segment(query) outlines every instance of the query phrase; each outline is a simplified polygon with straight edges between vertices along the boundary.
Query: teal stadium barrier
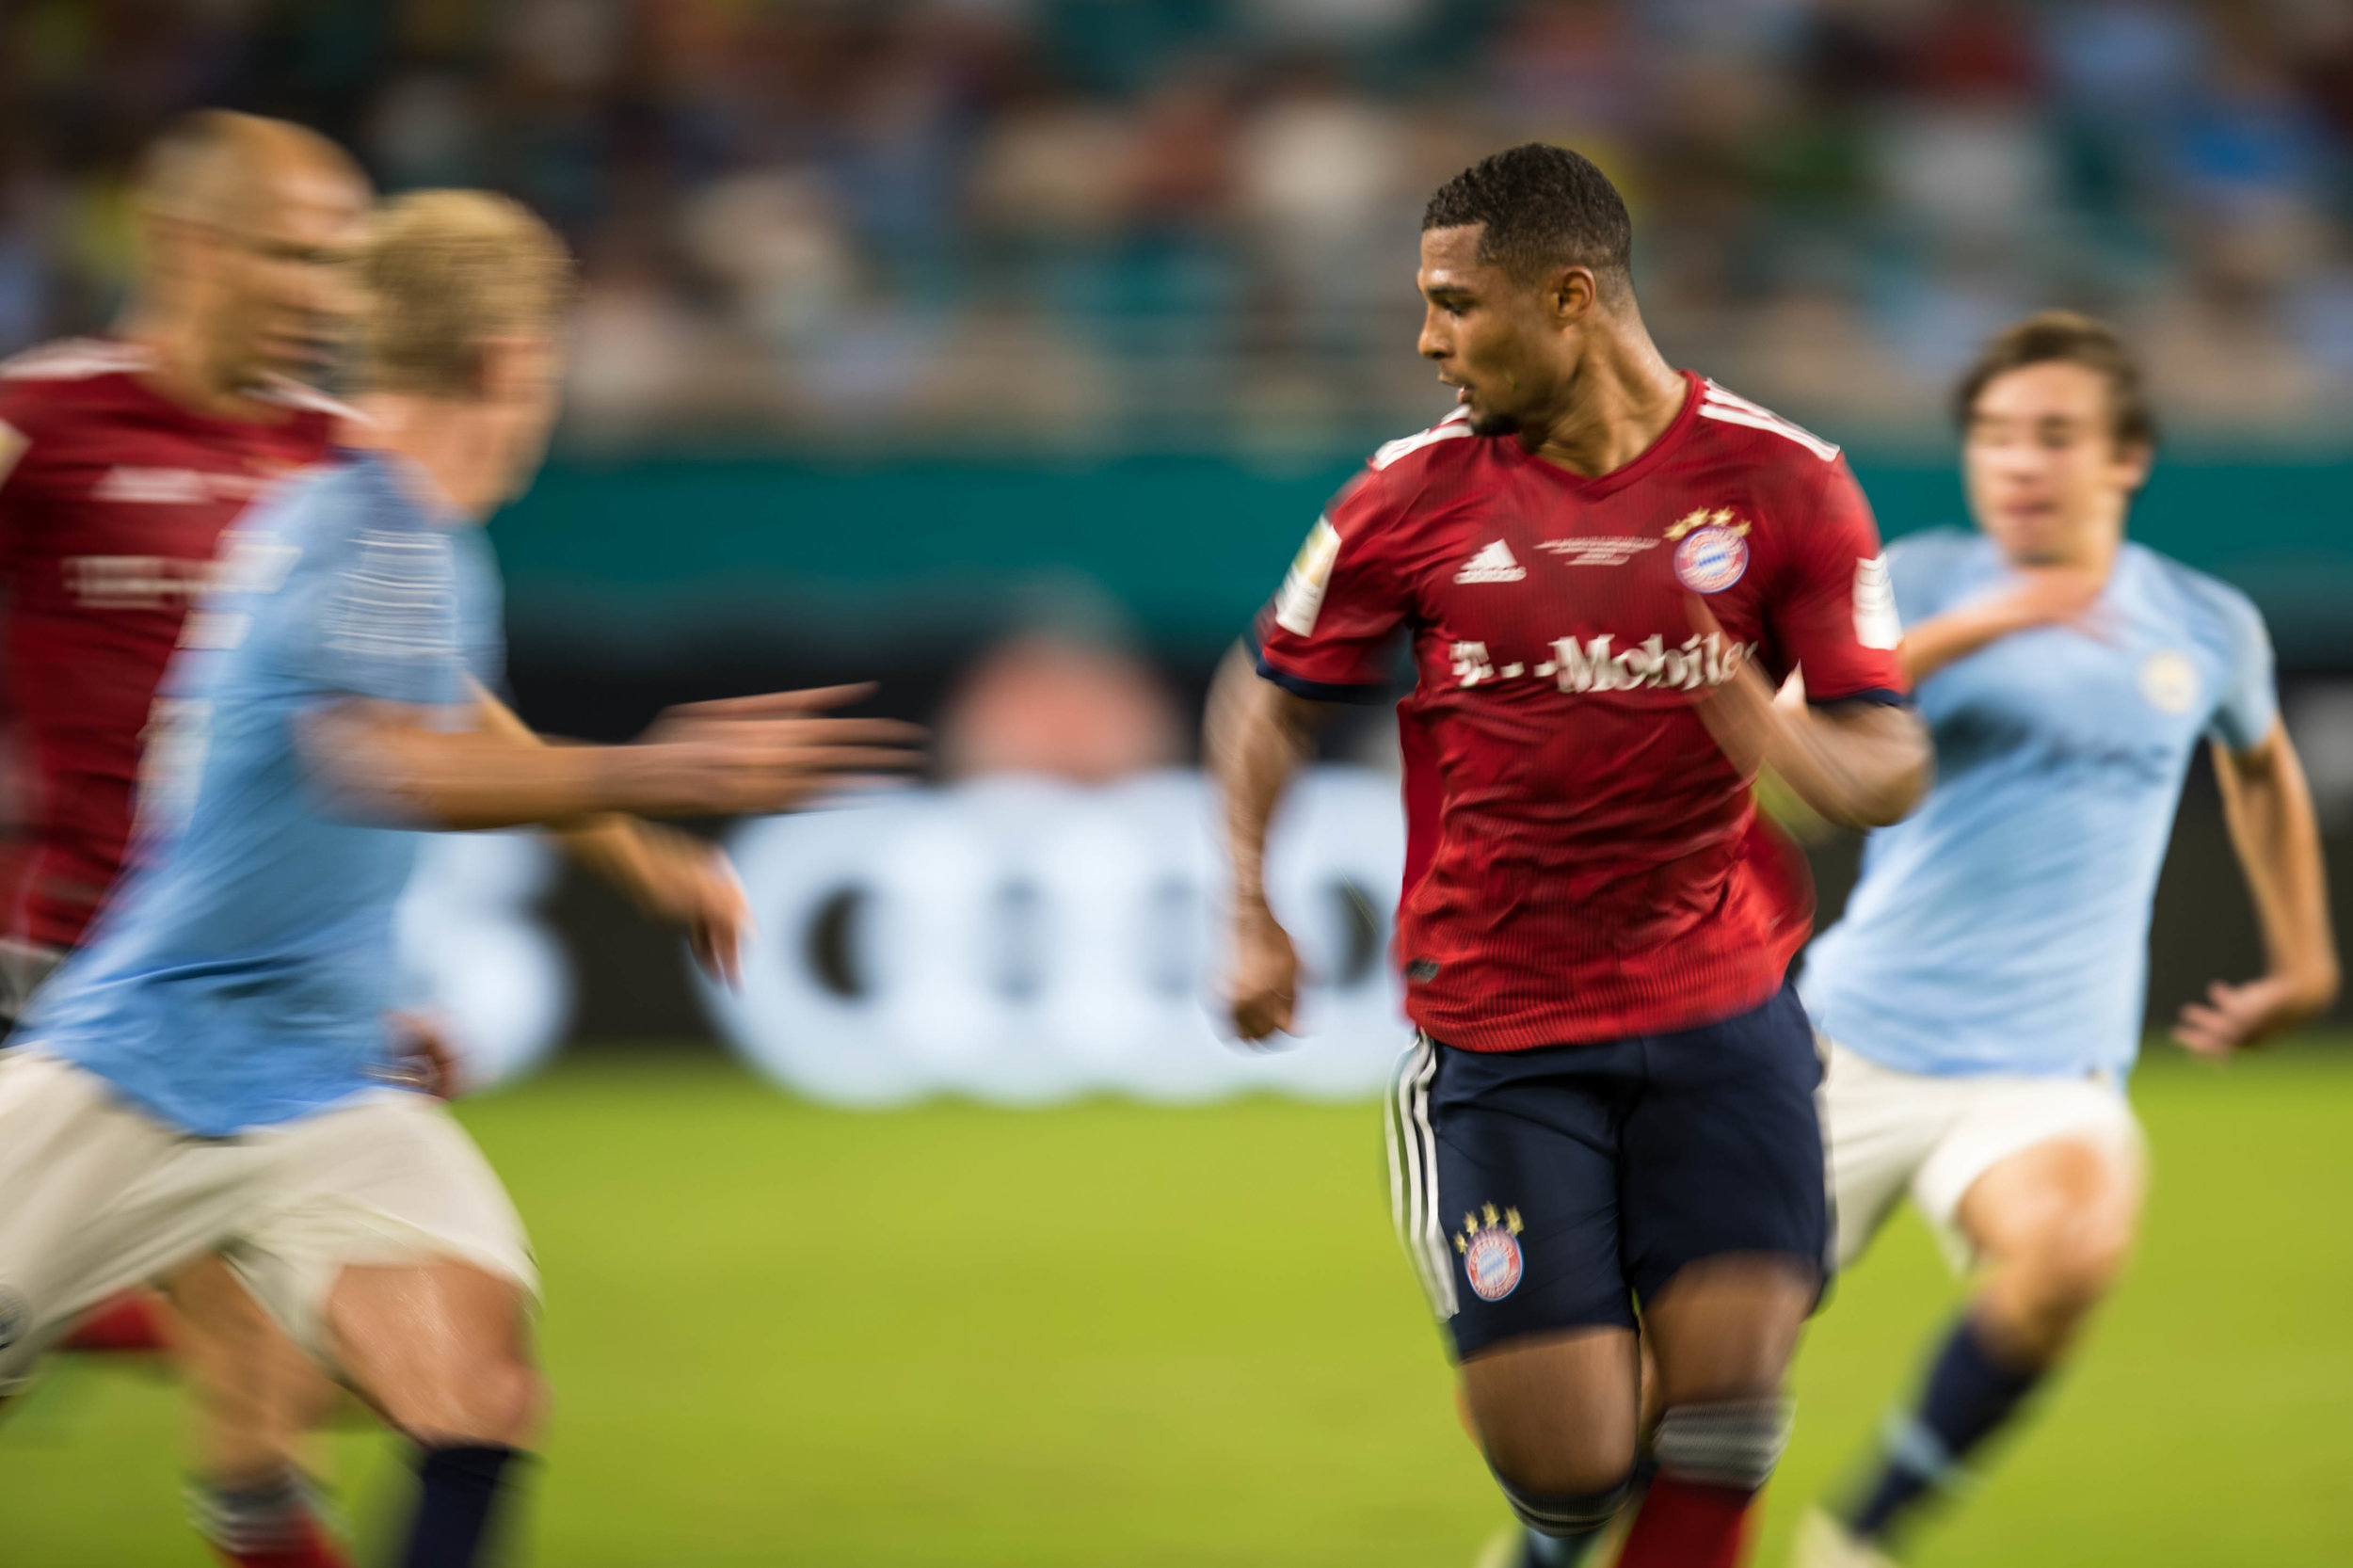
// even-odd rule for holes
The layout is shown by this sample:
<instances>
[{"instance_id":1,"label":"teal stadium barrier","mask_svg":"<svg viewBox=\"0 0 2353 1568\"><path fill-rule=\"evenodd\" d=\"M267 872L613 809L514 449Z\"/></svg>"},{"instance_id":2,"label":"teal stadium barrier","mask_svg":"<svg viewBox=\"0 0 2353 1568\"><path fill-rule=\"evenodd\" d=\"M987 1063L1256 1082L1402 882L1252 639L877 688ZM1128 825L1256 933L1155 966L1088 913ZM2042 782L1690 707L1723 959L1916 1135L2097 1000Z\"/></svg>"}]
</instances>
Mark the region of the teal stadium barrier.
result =
<instances>
[{"instance_id":1,"label":"teal stadium barrier","mask_svg":"<svg viewBox=\"0 0 2353 1568\"><path fill-rule=\"evenodd\" d=\"M682 625L749 624L798 641L943 630L983 617L1013 589L1082 577L1131 612L1149 641L1174 653L1219 646L1243 628L1331 492L1353 471L1353 460L1272 473L1223 457L1133 457L1089 466L898 461L872 467L771 459L647 458L606 466L574 456L555 464L495 526L520 630L610 636ZM2248 589L2270 616L2284 662L2308 668L2353 664L2353 456L2260 459L2185 456L2163 463L2132 520L2136 538ZM1949 455L1856 458L1856 468L1889 536L1962 520L1961 495Z\"/></svg>"}]
</instances>

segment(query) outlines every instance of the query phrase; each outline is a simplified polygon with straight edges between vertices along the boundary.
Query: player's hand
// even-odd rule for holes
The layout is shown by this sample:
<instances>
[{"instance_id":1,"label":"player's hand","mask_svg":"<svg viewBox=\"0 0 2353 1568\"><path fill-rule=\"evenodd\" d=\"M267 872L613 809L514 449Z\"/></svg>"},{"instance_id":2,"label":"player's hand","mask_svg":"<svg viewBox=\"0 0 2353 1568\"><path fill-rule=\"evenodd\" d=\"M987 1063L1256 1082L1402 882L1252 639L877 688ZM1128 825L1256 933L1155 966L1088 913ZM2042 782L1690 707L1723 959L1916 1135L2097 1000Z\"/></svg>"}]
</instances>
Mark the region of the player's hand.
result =
<instances>
[{"instance_id":1,"label":"player's hand","mask_svg":"<svg viewBox=\"0 0 2353 1568\"><path fill-rule=\"evenodd\" d=\"M1278 1032L1289 1032L1294 1024L1300 964L1291 939L1262 901L1238 909L1234 926L1235 949L1226 988L1227 1015L1238 1037L1247 1043L1258 1043Z\"/></svg>"},{"instance_id":2,"label":"player's hand","mask_svg":"<svg viewBox=\"0 0 2353 1568\"><path fill-rule=\"evenodd\" d=\"M464 1085L459 1058L438 1015L419 1010L401 1010L389 1014L387 1019L400 1063L410 1083L437 1098L446 1100L457 1096Z\"/></svg>"},{"instance_id":3,"label":"player's hand","mask_svg":"<svg viewBox=\"0 0 2353 1568\"><path fill-rule=\"evenodd\" d=\"M685 705L668 710L636 745L614 748L613 759L629 809L652 816L759 815L792 809L822 792L854 780L903 774L923 766L925 730L917 726L886 719L816 716L870 696L873 687L862 683Z\"/></svg>"},{"instance_id":4,"label":"player's hand","mask_svg":"<svg viewBox=\"0 0 2353 1568\"><path fill-rule=\"evenodd\" d=\"M730 862L719 848L680 831L641 823L635 827L643 858L632 890L640 908L649 917L683 927L697 966L710 977L733 986L741 981L741 949L754 928L747 898Z\"/></svg>"},{"instance_id":5,"label":"player's hand","mask_svg":"<svg viewBox=\"0 0 2353 1568\"><path fill-rule=\"evenodd\" d=\"M2309 988L2289 975L2271 975L2237 986L2217 980L2208 986L2205 1001L2185 1003L2171 1032L2173 1039L2194 1054L2223 1060L2236 1050L2257 1046L2287 1031L2317 1012L2324 1002L2313 1000Z\"/></svg>"}]
</instances>

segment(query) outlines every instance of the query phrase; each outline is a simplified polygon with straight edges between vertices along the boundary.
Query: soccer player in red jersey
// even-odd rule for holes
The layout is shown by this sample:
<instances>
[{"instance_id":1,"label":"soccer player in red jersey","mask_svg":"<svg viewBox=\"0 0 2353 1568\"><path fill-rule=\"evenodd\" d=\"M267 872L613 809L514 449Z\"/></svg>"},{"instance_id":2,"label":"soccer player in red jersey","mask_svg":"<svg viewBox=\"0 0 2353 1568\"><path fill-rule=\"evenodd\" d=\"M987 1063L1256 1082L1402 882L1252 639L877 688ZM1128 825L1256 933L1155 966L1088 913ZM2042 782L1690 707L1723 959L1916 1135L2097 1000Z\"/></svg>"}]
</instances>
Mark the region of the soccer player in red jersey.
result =
<instances>
[{"instance_id":1,"label":"soccer player in red jersey","mask_svg":"<svg viewBox=\"0 0 2353 1568\"><path fill-rule=\"evenodd\" d=\"M1250 1041L1292 1026L1299 963L1261 884L1266 824L1324 703L1379 696L1395 638L1410 638L1417 682L1401 710L1437 819L1403 899L1398 942L1417 1038L1389 1103L1393 1190L1402 1240L1458 1355L1465 1401L1488 1464L1525 1526L1524 1562L1574 1563L1628 1496L1642 1424L1641 1340L1657 1360L1655 1472L1621 1559L1627 1568L1713 1568L1738 1560L1750 1510L1785 1440L1785 1368L1824 1283L1828 1224L1814 1037L1785 975L1811 923L1803 866L1757 817L1750 783L1769 765L1827 818L1865 825L1900 818L1925 788L1929 746L1905 698L1891 602L1870 512L1835 447L1661 358L1643 327L1629 282L1630 220L1609 181L1576 152L1533 143L1489 157L1439 190L1425 212L1418 283L1428 304L1420 344L1460 403L1438 426L1384 447L1321 520L1258 628L1257 660L1229 660L1212 698L1207 746L1224 788L1234 880L1232 1025ZM1801 672L1808 702L1776 706L1773 689Z\"/></svg>"}]
</instances>

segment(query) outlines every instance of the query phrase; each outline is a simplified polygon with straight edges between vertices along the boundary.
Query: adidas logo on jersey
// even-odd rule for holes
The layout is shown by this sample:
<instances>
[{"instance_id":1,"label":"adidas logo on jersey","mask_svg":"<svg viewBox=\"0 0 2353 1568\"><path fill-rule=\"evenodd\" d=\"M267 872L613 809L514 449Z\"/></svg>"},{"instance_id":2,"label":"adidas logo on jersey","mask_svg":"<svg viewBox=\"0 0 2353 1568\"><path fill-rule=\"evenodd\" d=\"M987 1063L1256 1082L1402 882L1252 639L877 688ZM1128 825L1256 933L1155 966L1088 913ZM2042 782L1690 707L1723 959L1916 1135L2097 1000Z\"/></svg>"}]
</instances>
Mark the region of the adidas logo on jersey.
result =
<instances>
[{"instance_id":1,"label":"adidas logo on jersey","mask_svg":"<svg viewBox=\"0 0 2353 1568\"><path fill-rule=\"evenodd\" d=\"M1488 544L1466 562L1452 579L1458 584L1469 584L1517 582L1527 577L1526 568L1519 564L1505 542L1498 539Z\"/></svg>"}]
</instances>

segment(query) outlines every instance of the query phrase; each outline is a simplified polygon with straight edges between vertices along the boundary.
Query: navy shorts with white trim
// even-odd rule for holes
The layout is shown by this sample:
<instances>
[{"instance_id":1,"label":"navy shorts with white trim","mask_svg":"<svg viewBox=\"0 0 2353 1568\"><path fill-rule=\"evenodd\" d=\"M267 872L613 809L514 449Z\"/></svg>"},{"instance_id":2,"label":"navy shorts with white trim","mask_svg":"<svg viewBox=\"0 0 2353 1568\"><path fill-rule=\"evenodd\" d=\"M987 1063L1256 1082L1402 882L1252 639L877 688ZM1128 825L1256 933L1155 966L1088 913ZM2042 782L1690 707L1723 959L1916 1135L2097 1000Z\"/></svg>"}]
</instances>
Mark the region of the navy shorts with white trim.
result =
<instances>
[{"instance_id":1,"label":"navy shorts with white trim","mask_svg":"<svg viewBox=\"0 0 2353 1568\"><path fill-rule=\"evenodd\" d=\"M1688 1032L1509 1052L1470 1052L1421 1037L1402 1064L1388 1103L1392 1191L1401 1240L1461 1357L1516 1336L1593 1325L1634 1325L1637 1303L1653 1297L1688 1263L1729 1254L1781 1254L1826 1275L1831 1226L1817 1095L1822 1073L1814 1034L1793 987L1751 1011Z\"/></svg>"}]
</instances>

